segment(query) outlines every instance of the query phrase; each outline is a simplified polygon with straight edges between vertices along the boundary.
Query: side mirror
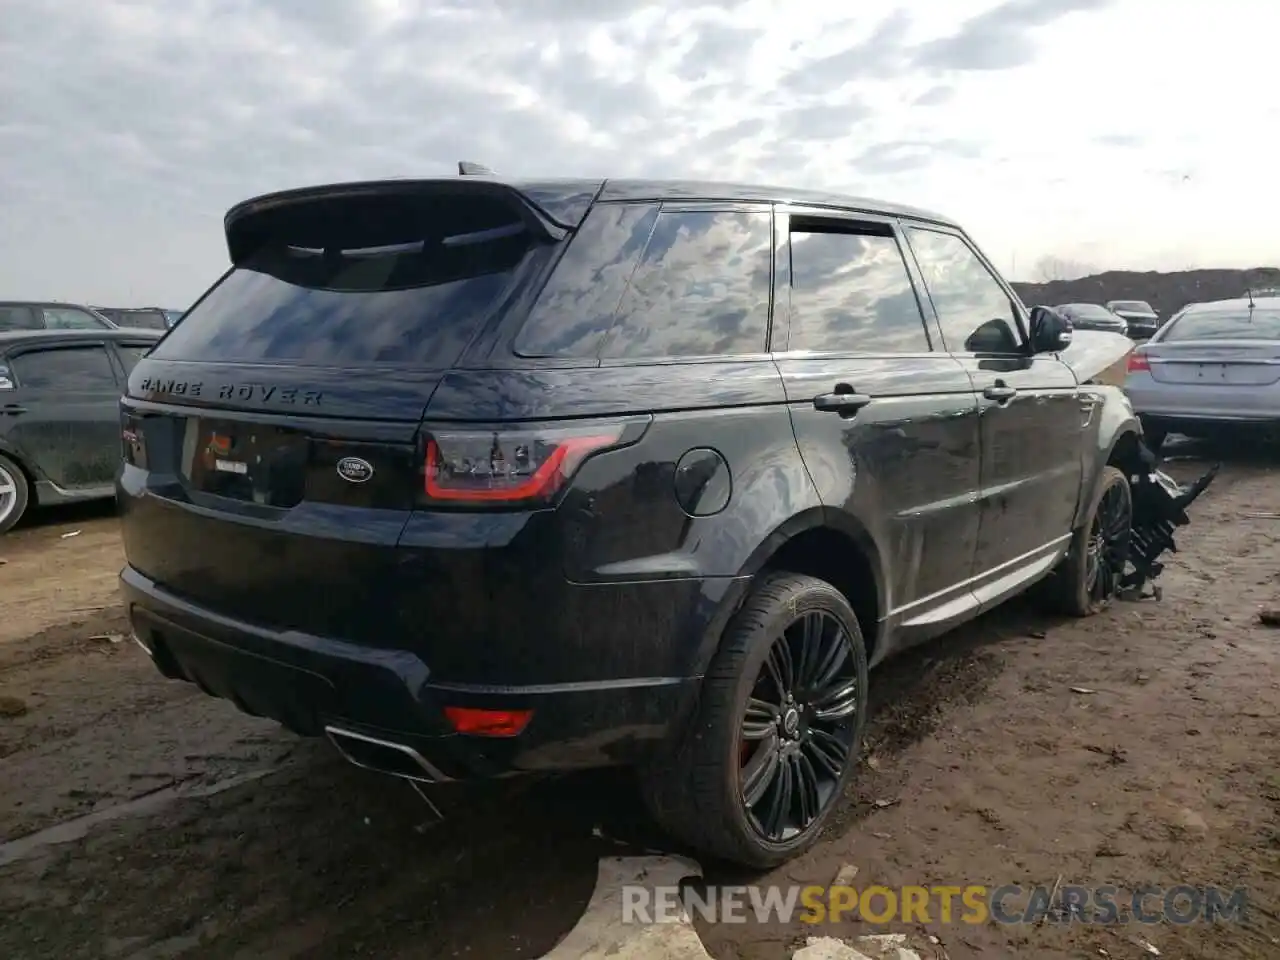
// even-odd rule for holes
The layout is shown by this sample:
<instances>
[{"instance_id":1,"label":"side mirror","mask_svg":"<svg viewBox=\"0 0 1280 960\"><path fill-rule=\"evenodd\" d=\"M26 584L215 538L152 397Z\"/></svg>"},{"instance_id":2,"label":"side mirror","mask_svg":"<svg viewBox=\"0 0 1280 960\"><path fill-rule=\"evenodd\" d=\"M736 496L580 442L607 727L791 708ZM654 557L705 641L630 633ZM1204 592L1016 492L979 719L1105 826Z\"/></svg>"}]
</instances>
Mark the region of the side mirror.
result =
<instances>
[{"instance_id":1,"label":"side mirror","mask_svg":"<svg viewBox=\"0 0 1280 960\"><path fill-rule=\"evenodd\" d=\"M1064 315L1051 307L1037 306L1032 308L1030 315L1030 343L1033 354L1063 351L1069 347L1073 338L1072 322Z\"/></svg>"}]
</instances>

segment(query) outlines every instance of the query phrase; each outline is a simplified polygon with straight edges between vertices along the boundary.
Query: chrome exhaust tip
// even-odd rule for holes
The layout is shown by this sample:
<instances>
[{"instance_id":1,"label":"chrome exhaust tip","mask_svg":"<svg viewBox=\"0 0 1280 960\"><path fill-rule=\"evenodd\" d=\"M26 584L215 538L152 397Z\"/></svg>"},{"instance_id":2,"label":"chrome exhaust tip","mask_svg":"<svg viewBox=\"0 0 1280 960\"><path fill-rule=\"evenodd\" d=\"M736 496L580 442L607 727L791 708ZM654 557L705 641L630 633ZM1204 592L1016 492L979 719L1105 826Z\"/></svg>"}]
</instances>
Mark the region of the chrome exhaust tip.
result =
<instances>
[{"instance_id":1,"label":"chrome exhaust tip","mask_svg":"<svg viewBox=\"0 0 1280 960\"><path fill-rule=\"evenodd\" d=\"M451 779L428 761L416 750L404 744L381 739L332 725L325 725L324 732L343 758L355 766L418 783L434 783L445 782Z\"/></svg>"}]
</instances>

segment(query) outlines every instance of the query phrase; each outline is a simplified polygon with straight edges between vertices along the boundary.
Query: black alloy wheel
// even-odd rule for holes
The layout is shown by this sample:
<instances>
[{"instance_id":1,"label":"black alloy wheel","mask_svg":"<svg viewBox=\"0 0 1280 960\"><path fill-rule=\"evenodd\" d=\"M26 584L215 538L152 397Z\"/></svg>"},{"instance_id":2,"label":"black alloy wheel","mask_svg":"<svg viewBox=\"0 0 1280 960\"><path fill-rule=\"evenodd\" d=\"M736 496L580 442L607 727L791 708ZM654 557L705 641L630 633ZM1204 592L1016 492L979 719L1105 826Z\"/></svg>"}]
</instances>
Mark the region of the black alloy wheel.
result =
<instances>
[{"instance_id":1,"label":"black alloy wheel","mask_svg":"<svg viewBox=\"0 0 1280 960\"><path fill-rule=\"evenodd\" d=\"M773 641L745 707L741 724L740 771L741 797L753 826L771 842L784 842L807 830L835 799L854 748L858 705L862 695L850 638L838 619L823 610L804 614L786 626Z\"/></svg>"},{"instance_id":2,"label":"black alloy wheel","mask_svg":"<svg viewBox=\"0 0 1280 960\"><path fill-rule=\"evenodd\" d=\"M868 653L859 621L846 596L830 583L809 575L779 571L762 574L728 625L704 677L694 715L643 770L642 783L648 808L661 827L699 851L750 868L772 868L793 858L816 843L856 772L866 720Z\"/></svg>"},{"instance_id":3,"label":"black alloy wheel","mask_svg":"<svg viewBox=\"0 0 1280 960\"><path fill-rule=\"evenodd\" d=\"M1118 594L1128 561L1132 518L1132 504L1128 489L1116 483L1105 488L1092 521L1086 553L1085 586L1090 602L1101 605L1108 602Z\"/></svg>"}]
</instances>

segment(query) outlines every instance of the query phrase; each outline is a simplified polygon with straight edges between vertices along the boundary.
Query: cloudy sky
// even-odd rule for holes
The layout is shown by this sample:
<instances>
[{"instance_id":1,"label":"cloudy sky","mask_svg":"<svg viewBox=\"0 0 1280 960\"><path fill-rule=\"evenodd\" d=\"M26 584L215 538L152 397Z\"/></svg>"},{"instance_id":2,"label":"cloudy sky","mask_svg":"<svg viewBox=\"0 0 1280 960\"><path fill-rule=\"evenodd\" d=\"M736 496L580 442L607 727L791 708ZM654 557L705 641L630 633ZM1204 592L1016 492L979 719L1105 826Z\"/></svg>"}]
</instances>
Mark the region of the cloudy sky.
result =
<instances>
[{"instance_id":1,"label":"cloudy sky","mask_svg":"<svg viewBox=\"0 0 1280 960\"><path fill-rule=\"evenodd\" d=\"M1105 268L1167 269L1280 264L1280 192L1274 176L1280 97L1274 66L1280 7L1255 0L859 0L764 0L650 3L628 0L0 0L0 296L184 307L225 269L221 216L232 203L262 191L329 180L451 173L458 159L474 159L512 175L691 176L830 188L936 209L960 220L1013 279L1031 279L1042 256Z\"/></svg>"}]
</instances>

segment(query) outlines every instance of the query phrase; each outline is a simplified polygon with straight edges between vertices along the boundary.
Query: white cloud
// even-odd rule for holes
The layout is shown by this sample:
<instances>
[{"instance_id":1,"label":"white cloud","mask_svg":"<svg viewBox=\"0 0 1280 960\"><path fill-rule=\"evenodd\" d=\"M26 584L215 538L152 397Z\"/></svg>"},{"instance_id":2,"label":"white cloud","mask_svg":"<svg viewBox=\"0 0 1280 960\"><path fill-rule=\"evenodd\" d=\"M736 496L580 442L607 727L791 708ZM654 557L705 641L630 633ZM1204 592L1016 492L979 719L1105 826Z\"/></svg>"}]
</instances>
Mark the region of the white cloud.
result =
<instances>
[{"instance_id":1,"label":"white cloud","mask_svg":"<svg viewBox=\"0 0 1280 960\"><path fill-rule=\"evenodd\" d=\"M963 222L1002 268L1022 273L1045 254L1111 267L1251 266L1276 261L1280 195L1268 176L1280 101L1270 67L1280 10L1249 0L1217 0L1212 6L1137 0L919 0L903 5L751 0L713 4L570 0L102 0L87 3L4 0L0 51L0 295L184 306L220 274L226 261L220 218L231 203L266 190L336 179L452 172L457 159L474 159L513 175L690 176L834 188L935 209Z\"/></svg>"}]
</instances>

